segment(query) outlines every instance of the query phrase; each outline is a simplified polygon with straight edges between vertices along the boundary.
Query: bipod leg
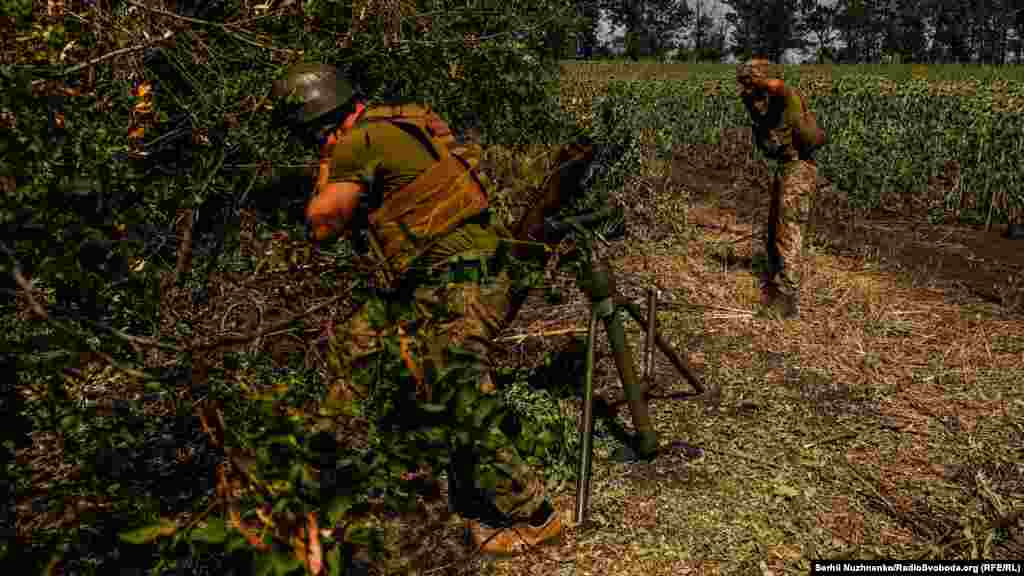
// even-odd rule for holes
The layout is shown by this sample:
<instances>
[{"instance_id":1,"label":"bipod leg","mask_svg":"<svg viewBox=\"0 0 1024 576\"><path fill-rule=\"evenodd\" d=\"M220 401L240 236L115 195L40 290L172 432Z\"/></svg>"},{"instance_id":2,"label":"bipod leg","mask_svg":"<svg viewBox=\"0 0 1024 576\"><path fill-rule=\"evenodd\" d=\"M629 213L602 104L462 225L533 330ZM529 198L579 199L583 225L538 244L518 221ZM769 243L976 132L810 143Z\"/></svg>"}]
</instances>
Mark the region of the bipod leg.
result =
<instances>
[{"instance_id":1,"label":"bipod leg","mask_svg":"<svg viewBox=\"0 0 1024 576\"><path fill-rule=\"evenodd\" d=\"M654 288L648 288L648 319L646 343L644 348L645 360L645 368L644 372L645 382L644 386L645 390L652 389L654 382L654 351L656 344L656 328L655 324L656 318L656 296Z\"/></svg>"},{"instance_id":2,"label":"bipod leg","mask_svg":"<svg viewBox=\"0 0 1024 576\"><path fill-rule=\"evenodd\" d=\"M581 432L579 473L576 497L576 523L581 526L587 521L590 493L593 444L593 380L594 346L596 335L596 326L598 315L597 306L592 309L587 339L583 406L583 424Z\"/></svg>"},{"instance_id":3,"label":"bipod leg","mask_svg":"<svg viewBox=\"0 0 1024 576\"><path fill-rule=\"evenodd\" d=\"M606 332L612 349L613 355L627 401L629 405L637 435L636 453L643 458L652 456L657 449L657 436L651 423L648 405L646 401L644 390L639 380L633 357L629 352L626 341L623 321L621 315L613 313L603 317Z\"/></svg>"},{"instance_id":4,"label":"bipod leg","mask_svg":"<svg viewBox=\"0 0 1024 576\"><path fill-rule=\"evenodd\" d=\"M615 289L613 272L606 261L596 265L588 258L588 262L582 274L581 287L590 300L598 315L603 321L618 372L631 412L636 435L635 447L630 447L642 458L652 458L657 452L657 436L651 423L644 392L638 377L633 357L627 346L623 320L617 309L615 302L617 293Z\"/></svg>"},{"instance_id":5,"label":"bipod leg","mask_svg":"<svg viewBox=\"0 0 1024 576\"><path fill-rule=\"evenodd\" d=\"M668 358L673 365L684 377L699 394L703 394L705 390L702 384L685 358L676 351L662 336L659 331L655 330L654 335L656 345ZM649 320L645 318L639 306L621 297L616 297L617 305L626 309L632 318L646 331L649 325Z\"/></svg>"}]
</instances>

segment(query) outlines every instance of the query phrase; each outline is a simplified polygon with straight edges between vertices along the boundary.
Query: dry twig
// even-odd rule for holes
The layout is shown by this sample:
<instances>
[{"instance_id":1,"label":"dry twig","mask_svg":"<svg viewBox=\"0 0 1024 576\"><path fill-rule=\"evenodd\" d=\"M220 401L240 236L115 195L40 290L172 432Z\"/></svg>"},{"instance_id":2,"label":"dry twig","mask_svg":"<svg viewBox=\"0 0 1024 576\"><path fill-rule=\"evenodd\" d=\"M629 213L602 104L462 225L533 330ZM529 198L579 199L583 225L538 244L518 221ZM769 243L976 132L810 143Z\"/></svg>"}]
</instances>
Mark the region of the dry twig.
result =
<instances>
[{"instance_id":1,"label":"dry twig","mask_svg":"<svg viewBox=\"0 0 1024 576\"><path fill-rule=\"evenodd\" d=\"M146 373L124 365L109 355L89 343L87 339L71 328L53 319L46 310L33 295L33 288L30 282L26 279L14 254L5 243L0 242L0 247L10 258L12 262L12 275L19 286L24 292L31 311L38 317L57 329L83 341L96 356L115 368L131 376L145 379L151 377ZM131 337L136 344L145 339Z\"/></svg>"},{"instance_id":2,"label":"dry twig","mask_svg":"<svg viewBox=\"0 0 1024 576\"><path fill-rule=\"evenodd\" d=\"M573 334L586 334L586 330L575 327L564 329L544 332L520 334L503 337L496 340L498 342L513 342L517 344L520 344L528 338L544 338L553 336Z\"/></svg>"}]
</instances>

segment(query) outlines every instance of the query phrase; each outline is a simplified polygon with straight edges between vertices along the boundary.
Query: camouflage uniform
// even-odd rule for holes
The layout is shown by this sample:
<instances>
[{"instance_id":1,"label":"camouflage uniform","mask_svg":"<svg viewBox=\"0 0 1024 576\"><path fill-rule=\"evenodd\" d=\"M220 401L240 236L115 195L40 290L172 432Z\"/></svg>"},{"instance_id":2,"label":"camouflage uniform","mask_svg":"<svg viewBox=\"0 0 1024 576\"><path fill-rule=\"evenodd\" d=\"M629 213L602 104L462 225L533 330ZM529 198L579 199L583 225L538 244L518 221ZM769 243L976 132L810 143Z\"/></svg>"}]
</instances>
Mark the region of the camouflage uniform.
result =
<instances>
[{"instance_id":1,"label":"camouflage uniform","mask_svg":"<svg viewBox=\"0 0 1024 576\"><path fill-rule=\"evenodd\" d=\"M1007 229L1004 235L1006 238L1014 240L1024 239L1024 198L1018 197L1013 198L1007 198Z\"/></svg>"},{"instance_id":2,"label":"camouflage uniform","mask_svg":"<svg viewBox=\"0 0 1024 576\"><path fill-rule=\"evenodd\" d=\"M495 395L489 351L505 324L516 276L503 253L509 252L510 232L486 215L487 201L483 185L474 169L480 153L479 147L436 138L430 143L437 148L440 141L448 150L427 150L426 141L398 128L390 121L399 111L369 107L362 118L326 154L318 182L369 181L379 187L383 203L370 216L369 226L379 248L375 265L379 271L387 268L414 303L414 328L404 329L400 336L409 343L410 371L416 375L418 400L429 401L443 391L431 389L430 374L443 371L449 363L448 347L458 346L472 354L481 393ZM491 506L508 519L527 519L546 503L545 481L517 455L511 440L505 437L496 453L483 455L477 463L472 445L457 448L449 487L461 514L476 512L459 506ZM369 394L358 375L383 348L384 338L397 329L391 322L375 326L366 307L346 323L331 330L328 355L332 381L327 407ZM418 185L431 178L427 173L446 160L452 165L431 185ZM497 484L485 488L475 482L482 467L487 466ZM424 109L404 106L402 114L420 114ZM445 129L435 116L435 128ZM393 225L399 220L407 224L402 227Z\"/></svg>"},{"instance_id":3,"label":"camouflage uniform","mask_svg":"<svg viewBox=\"0 0 1024 576\"><path fill-rule=\"evenodd\" d=\"M463 278L438 285L434 283L414 287L412 294L418 314L414 321L417 327L414 333L406 332L403 336L411 341L411 356L420 368L429 364L436 373L447 368L449 347L458 346L474 355L480 392L490 395L497 393L492 377L493 366L488 356L493 340L504 328L512 281L504 268L491 277L491 271L480 270L481 280ZM449 490L480 492L485 488L472 481L480 465L492 465L498 482L489 496L500 513L515 518L526 518L539 508L546 498L544 479L523 463L509 440L495 453L492 461L467 463L473 451L468 445L455 454L459 472L452 471ZM366 371L375 356L384 350L384 340L396 330L394 325L375 326L365 305L346 323L331 330L328 341L329 378L331 382L327 405L366 397L370 391L357 375ZM474 224L466 226L476 229L459 231L466 235L489 234L495 239L500 238L501 226L483 226ZM416 395L420 401L430 401L444 392L433 388L425 376ZM453 494L455 501L462 497L475 500L479 494ZM444 319L438 320L432 312L440 307L445 309ZM479 254L486 258L494 256L494 249L483 248ZM462 253L461 256L473 258L471 254ZM456 509L466 515L466 509Z\"/></svg>"},{"instance_id":4,"label":"camouflage uniform","mask_svg":"<svg viewBox=\"0 0 1024 576\"><path fill-rule=\"evenodd\" d=\"M783 296L791 306L794 314L805 266L805 237L817 183L817 167L814 157L814 150L824 142L824 135L817 126L815 116L807 109L805 99L793 88L784 87L781 94L769 94L764 91L745 89L741 95L753 122L753 136L756 144L766 157L778 161L771 191L771 201L766 240L768 267L762 278L762 290L769 304L777 296ZM738 66L737 77L742 86L756 79L776 78L769 64L758 59Z\"/></svg>"},{"instance_id":5,"label":"camouflage uniform","mask_svg":"<svg viewBox=\"0 0 1024 576\"><path fill-rule=\"evenodd\" d=\"M782 294L797 298L806 264L805 252L806 246L805 234L816 187L817 167L813 161L795 160L781 164L773 181L766 242L768 261L768 269L761 283L770 291L774 286Z\"/></svg>"}]
</instances>

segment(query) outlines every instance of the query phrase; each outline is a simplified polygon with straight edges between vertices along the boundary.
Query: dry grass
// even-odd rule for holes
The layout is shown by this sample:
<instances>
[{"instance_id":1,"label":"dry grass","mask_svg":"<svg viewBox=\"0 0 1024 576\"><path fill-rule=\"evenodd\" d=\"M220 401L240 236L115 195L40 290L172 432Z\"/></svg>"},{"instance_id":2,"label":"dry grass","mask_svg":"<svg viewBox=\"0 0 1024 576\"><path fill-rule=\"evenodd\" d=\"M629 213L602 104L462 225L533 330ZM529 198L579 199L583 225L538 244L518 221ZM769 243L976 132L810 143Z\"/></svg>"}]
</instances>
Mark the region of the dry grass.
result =
<instances>
[{"instance_id":1,"label":"dry grass","mask_svg":"<svg viewBox=\"0 0 1024 576\"><path fill-rule=\"evenodd\" d=\"M652 281L663 291L662 330L677 347L686 351L707 382L721 385L721 399L714 403L652 402L652 413L664 446L679 440L704 448L707 455L693 462L670 450L651 464L624 466L606 460L610 446L602 445L595 463L591 530L570 529L563 543L517 559L478 563L449 573L512 574L804 574L814 558L1015 558L1024 553L1024 523L1012 512L1024 508L1024 393L1024 333L1021 318L984 302L966 302L951 290L931 287L919 276L882 269L874 258L838 256L821 245L813 246L800 319L784 321L754 318L759 295L755 277L744 263L751 257L751 222L710 199L690 208L687 229L637 238L612 254L626 291L636 295ZM617 384L610 360L599 362L600 391L615 395ZM668 362L658 357L660 389L683 388ZM577 300L565 313L562 325L585 326L586 310ZM656 205L676 208L686 189L660 189ZM573 496L571 489L559 495L566 516L571 516ZM635 352L642 340L639 328L630 326Z\"/></svg>"}]
</instances>

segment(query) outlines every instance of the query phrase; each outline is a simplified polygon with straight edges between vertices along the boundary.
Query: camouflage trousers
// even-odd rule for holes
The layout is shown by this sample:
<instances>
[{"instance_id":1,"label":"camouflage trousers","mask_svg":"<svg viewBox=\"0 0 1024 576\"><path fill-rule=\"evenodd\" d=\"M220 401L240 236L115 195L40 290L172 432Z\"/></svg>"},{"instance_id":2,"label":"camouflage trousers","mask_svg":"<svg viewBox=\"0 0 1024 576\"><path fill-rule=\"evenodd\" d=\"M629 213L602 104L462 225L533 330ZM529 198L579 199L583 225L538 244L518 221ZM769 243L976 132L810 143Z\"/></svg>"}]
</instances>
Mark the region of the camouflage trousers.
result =
<instances>
[{"instance_id":1,"label":"camouflage trousers","mask_svg":"<svg viewBox=\"0 0 1024 576\"><path fill-rule=\"evenodd\" d=\"M1007 223L1010 224L1024 225L1024 199L1008 199L1006 208L1007 212Z\"/></svg>"},{"instance_id":2,"label":"camouflage trousers","mask_svg":"<svg viewBox=\"0 0 1024 576\"><path fill-rule=\"evenodd\" d=\"M450 362L450 347L459 347L471 357L477 373L479 391L492 398L497 392L492 375L493 367L489 358L494 339L504 327L513 283L506 268L496 273L490 270L482 271L480 281L451 281L439 286L421 285L412 290L417 326L414 335L407 335L415 372L422 372L416 379L429 380L429 373L442 373ZM546 500L545 479L523 462L516 451L513 440L500 430L491 430L491 436L498 435L498 449L490 454L482 454L472 446L455 445L449 476L449 489L456 512L465 515L474 515L468 507L494 509L507 519L517 520L530 517ZM372 311L365 306L345 324L334 329L329 337L329 376L331 384L327 403L365 398L372 390L358 376L373 357L383 350L383 339L397 329L394 325L375 326ZM466 236L456 257L486 261L494 255L498 238L507 234L501 226L488 230L492 225L476 229L469 242L474 249L466 250ZM441 396L442 391L430 389L438 383L427 382L416 394L420 402ZM494 485L485 487L480 484L481 471L485 468ZM443 318L438 318L437 310L444 310ZM421 371L428 364L432 370Z\"/></svg>"},{"instance_id":3,"label":"camouflage trousers","mask_svg":"<svg viewBox=\"0 0 1024 576\"><path fill-rule=\"evenodd\" d=\"M773 181L766 239L767 259L767 268L762 280L762 290L775 290L795 298L799 296L800 286L806 264L805 249L807 228L817 184L817 167L813 161L793 160L781 165Z\"/></svg>"}]
</instances>

